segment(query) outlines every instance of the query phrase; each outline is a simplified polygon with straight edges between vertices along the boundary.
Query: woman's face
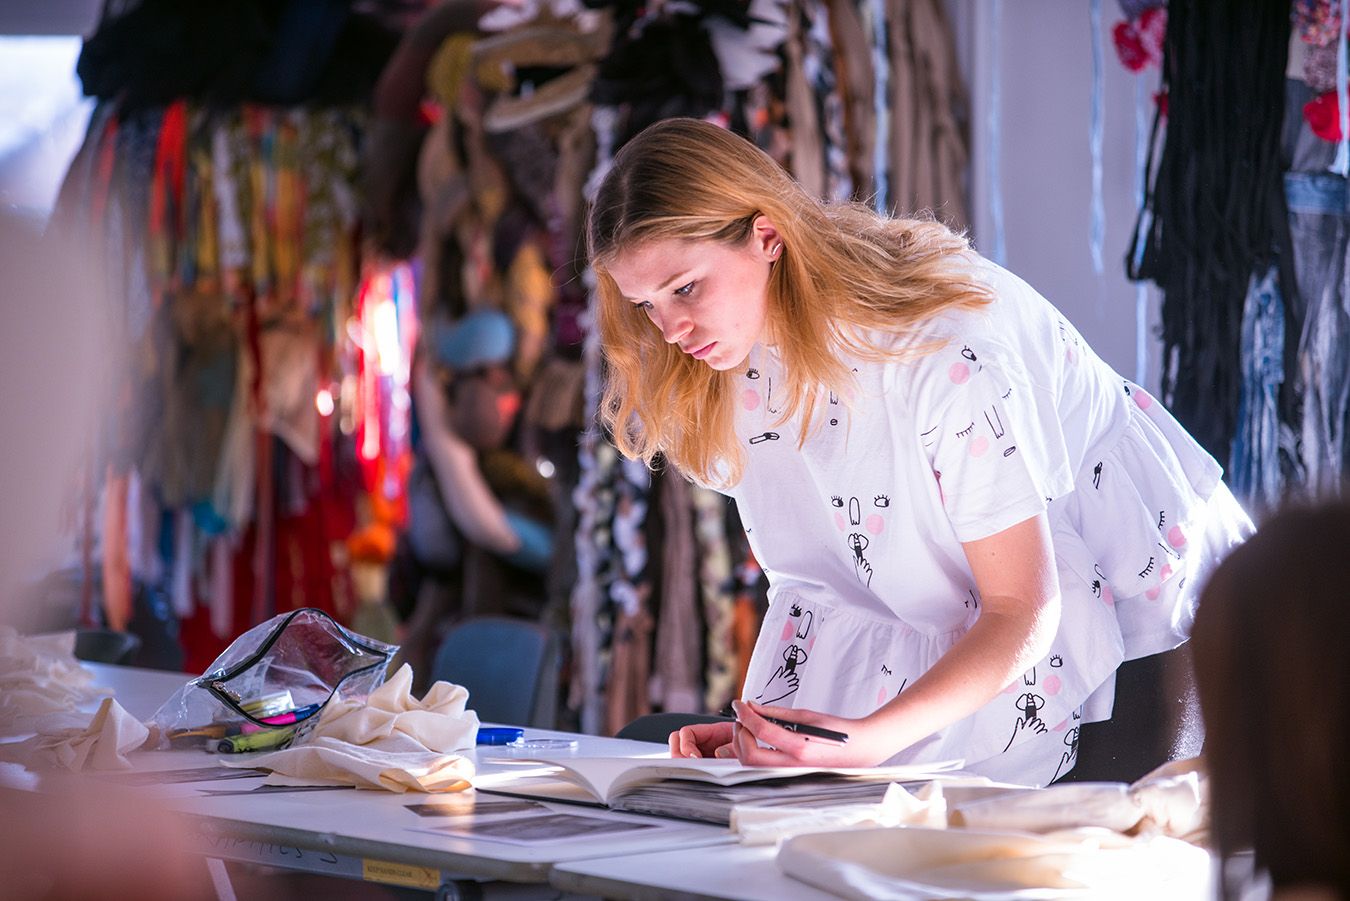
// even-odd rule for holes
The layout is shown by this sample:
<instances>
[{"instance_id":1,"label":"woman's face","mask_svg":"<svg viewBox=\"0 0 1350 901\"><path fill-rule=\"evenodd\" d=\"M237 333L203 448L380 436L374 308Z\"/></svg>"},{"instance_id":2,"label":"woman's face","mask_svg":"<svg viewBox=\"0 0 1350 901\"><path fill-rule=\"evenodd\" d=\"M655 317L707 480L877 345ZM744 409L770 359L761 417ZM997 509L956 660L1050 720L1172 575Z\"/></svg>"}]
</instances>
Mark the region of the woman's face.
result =
<instances>
[{"instance_id":1,"label":"woman's face","mask_svg":"<svg viewBox=\"0 0 1350 901\"><path fill-rule=\"evenodd\" d=\"M733 370L745 360L753 346L762 339L766 321L770 265L782 250L776 232L764 217L759 217L749 239L742 245L672 239L653 240L619 253L607 268L625 301L633 306L633 315L646 315L665 340L716 370Z\"/></svg>"}]
</instances>

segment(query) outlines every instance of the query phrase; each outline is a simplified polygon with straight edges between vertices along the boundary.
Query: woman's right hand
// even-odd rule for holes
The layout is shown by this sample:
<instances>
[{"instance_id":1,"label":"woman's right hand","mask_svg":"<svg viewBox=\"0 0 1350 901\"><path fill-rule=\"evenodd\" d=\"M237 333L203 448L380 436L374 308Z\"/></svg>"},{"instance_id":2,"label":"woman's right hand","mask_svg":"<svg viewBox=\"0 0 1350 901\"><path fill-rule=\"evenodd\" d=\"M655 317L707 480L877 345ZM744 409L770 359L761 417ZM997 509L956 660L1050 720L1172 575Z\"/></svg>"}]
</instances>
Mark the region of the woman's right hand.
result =
<instances>
[{"instance_id":1,"label":"woman's right hand","mask_svg":"<svg viewBox=\"0 0 1350 901\"><path fill-rule=\"evenodd\" d=\"M671 758L730 758L735 756L732 743L734 722L729 720L725 722L702 723L685 726L669 735L669 746Z\"/></svg>"}]
</instances>

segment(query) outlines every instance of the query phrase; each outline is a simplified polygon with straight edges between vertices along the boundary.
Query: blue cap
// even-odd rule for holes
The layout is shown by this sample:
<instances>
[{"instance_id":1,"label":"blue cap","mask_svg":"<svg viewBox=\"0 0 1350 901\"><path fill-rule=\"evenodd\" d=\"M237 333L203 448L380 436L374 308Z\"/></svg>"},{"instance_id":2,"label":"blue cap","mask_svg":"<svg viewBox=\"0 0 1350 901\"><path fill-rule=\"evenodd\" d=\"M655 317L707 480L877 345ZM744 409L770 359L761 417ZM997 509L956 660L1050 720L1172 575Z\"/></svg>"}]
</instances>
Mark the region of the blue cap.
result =
<instances>
[{"instance_id":1,"label":"blue cap","mask_svg":"<svg viewBox=\"0 0 1350 901\"><path fill-rule=\"evenodd\" d=\"M524 733L523 728L507 727L486 727L478 729L476 744L481 745L507 745L523 739Z\"/></svg>"},{"instance_id":2,"label":"blue cap","mask_svg":"<svg viewBox=\"0 0 1350 901\"><path fill-rule=\"evenodd\" d=\"M498 310L482 309L470 313L454 323L436 328L435 344L437 356L443 364L455 370L464 371L491 364L503 364L509 362L515 346L516 332L510 317Z\"/></svg>"}]
</instances>

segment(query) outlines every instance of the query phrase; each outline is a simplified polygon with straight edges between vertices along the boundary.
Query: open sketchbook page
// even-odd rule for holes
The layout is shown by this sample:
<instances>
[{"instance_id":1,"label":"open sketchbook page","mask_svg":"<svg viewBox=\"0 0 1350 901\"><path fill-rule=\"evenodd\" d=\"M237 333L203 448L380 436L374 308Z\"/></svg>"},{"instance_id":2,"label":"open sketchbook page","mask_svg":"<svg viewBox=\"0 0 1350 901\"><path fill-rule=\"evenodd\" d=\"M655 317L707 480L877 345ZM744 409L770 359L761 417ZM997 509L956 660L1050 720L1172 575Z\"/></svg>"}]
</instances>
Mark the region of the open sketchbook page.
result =
<instances>
[{"instance_id":1,"label":"open sketchbook page","mask_svg":"<svg viewBox=\"0 0 1350 901\"><path fill-rule=\"evenodd\" d=\"M737 760L670 758L579 757L566 759L536 759L535 764L559 768L551 782L561 779L581 788L589 795L591 801L609 805L619 796L633 788L673 779L724 787L814 775L842 777L873 782L908 782L929 780L953 773L960 765L959 761L887 767L853 768L789 767L746 767ZM518 780L496 779L479 787L494 791L529 794L529 776Z\"/></svg>"}]
</instances>

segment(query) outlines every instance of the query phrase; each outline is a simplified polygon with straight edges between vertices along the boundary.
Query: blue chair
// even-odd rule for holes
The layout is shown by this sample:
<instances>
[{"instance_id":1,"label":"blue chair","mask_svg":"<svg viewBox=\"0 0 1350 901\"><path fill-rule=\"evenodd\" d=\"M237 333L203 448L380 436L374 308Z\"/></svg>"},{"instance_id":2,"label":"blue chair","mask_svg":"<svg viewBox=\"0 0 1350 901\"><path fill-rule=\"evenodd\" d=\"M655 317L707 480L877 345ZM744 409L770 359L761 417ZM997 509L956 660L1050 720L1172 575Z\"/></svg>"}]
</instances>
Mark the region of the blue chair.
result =
<instances>
[{"instance_id":1,"label":"blue chair","mask_svg":"<svg viewBox=\"0 0 1350 901\"><path fill-rule=\"evenodd\" d=\"M433 659L430 678L462 685L469 691L468 705L483 721L552 729L555 723L560 655L559 642L553 631L537 622L506 617L484 616L469 618L454 626L443 640Z\"/></svg>"},{"instance_id":2,"label":"blue chair","mask_svg":"<svg viewBox=\"0 0 1350 901\"><path fill-rule=\"evenodd\" d=\"M129 665L135 657L142 644L141 640L136 634L106 629L81 629L76 632L74 655L79 660L100 663L120 665Z\"/></svg>"},{"instance_id":3,"label":"blue chair","mask_svg":"<svg viewBox=\"0 0 1350 901\"><path fill-rule=\"evenodd\" d=\"M621 728L616 734L615 738L653 742L666 745L670 734L687 725L722 722L731 722L731 718L719 715L671 712L647 714L638 717Z\"/></svg>"}]
</instances>

